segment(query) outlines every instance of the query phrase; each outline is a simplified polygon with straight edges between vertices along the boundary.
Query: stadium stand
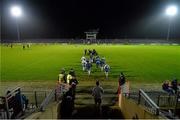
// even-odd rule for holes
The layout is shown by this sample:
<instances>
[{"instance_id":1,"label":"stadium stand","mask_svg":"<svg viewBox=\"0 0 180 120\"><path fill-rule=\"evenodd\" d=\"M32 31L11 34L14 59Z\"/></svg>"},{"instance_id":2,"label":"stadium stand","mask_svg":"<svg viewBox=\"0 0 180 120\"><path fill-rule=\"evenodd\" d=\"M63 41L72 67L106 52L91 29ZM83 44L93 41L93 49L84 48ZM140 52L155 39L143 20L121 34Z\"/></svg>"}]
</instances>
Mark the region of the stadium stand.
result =
<instances>
[{"instance_id":1,"label":"stadium stand","mask_svg":"<svg viewBox=\"0 0 180 120\"><path fill-rule=\"evenodd\" d=\"M151 113L155 115L159 115L164 117L166 120L166 118L175 119L179 118L180 104L180 93L178 93L175 95L170 95L165 92L161 91L145 91L141 89L140 88L139 92L130 92L128 96L124 96L128 99L130 99L134 101L134 103L138 104L142 106Z\"/></svg>"},{"instance_id":2,"label":"stadium stand","mask_svg":"<svg viewBox=\"0 0 180 120\"><path fill-rule=\"evenodd\" d=\"M46 98L48 93L50 93L50 91L22 91L20 87L16 87L16 88L11 90L8 94L4 96L0 96L0 107L1 105L0 114L0 119L7 119L14 118L23 119L35 112L38 111L39 108L41 108L41 104L42 104L44 99ZM23 97L25 96L27 100L28 98L28 103L26 107L24 105Z\"/></svg>"},{"instance_id":3,"label":"stadium stand","mask_svg":"<svg viewBox=\"0 0 180 120\"><path fill-rule=\"evenodd\" d=\"M124 90L119 92L119 108L121 108L122 114L120 111L116 111L116 112L119 116L114 117L115 118L151 118L158 118L165 119L170 118L172 119L179 118L180 102L180 92L179 92L175 95L169 95L165 92L161 91L145 91L139 88L139 92L130 92L129 87L129 81L126 81ZM18 87L12 90L11 91L8 95L2 96L0 98L0 104L1 108L0 111L1 115L0 117L1 119L5 119L12 118L15 109L11 109L10 106L10 97L8 96L16 96L16 94L22 94L26 95L29 100L28 110L24 110L22 106L20 104L20 109L19 114L20 112L22 113L14 117L20 119L28 118L26 119L49 118L63 118L60 113L60 111L64 109L62 105L61 104L64 96L67 92L69 89L69 85L62 83L58 83L56 87L50 91L23 91ZM72 111L72 119L73 118L86 118L90 115L92 115L92 118L99 118L99 117L92 113L95 113L92 106L93 100L92 103L88 103L90 106L76 108L78 109L78 113L73 113L75 111ZM100 118L113 118L113 117L115 111L114 110L109 108L110 104L107 102L108 103L103 103L102 109L103 113L101 117ZM77 101L82 99L86 100L88 99L92 99L92 96L86 95L89 93L82 90L83 94L79 91L77 95L76 96ZM105 90L105 93L103 97L104 99L108 99L114 97L116 98L116 95L114 93L112 94ZM133 110L137 110L138 111L135 115L133 111ZM133 105L133 109L129 110ZM89 113L85 116L84 113ZM87 111L91 110L91 112L90 113ZM85 97L81 96L83 95L87 96ZM106 112L110 113L112 114L107 114ZM132 113L132 115L131 115L127 113ZM86 103L82 104L84 106ZM50 115L48 117L48 114L52 114ZM21 103L21 99L19 99ZM78 105L77 103L74 104Z\"/></svg>"},{"instance_id":4,"label":"stadium stand","mask_svg":"<svg viewBox=\"0 0 180 120\"><path fill-rule=\"evenodd\" d=\"M180 42L180 40L178 39L172 39L168 41L165 39L135 39L131 38L133 39L100 39L92 40L91 39L90 44L168 44L166 43L171 44L179 44ZM57 43L61 43L78 44L88 44L88 41L90 40L82 39L23 39L22 42L27 43L55 43L53 44ZM18 43L18 41L10 39L3 39L2 38L1 43Z\"/></svg>"},{"instance_id":5,"label":"stadium stand","mask_svg":"<svg viewBox=\"0 0 180 120\"><path fill-rule=\"evenodd\" d=\"M8 91L6 95L5 96L1 96L0 99L1 97L1 104L2 108L1 111L1 115L2 119L8 118L7 119L13 118L11 119L13 119L17 117L18 116L20 115L18 114L23 114L24 111L23 106L24 103L23 102L21 91L19 87L11 91Z\"/></svg>"}]
</instances>

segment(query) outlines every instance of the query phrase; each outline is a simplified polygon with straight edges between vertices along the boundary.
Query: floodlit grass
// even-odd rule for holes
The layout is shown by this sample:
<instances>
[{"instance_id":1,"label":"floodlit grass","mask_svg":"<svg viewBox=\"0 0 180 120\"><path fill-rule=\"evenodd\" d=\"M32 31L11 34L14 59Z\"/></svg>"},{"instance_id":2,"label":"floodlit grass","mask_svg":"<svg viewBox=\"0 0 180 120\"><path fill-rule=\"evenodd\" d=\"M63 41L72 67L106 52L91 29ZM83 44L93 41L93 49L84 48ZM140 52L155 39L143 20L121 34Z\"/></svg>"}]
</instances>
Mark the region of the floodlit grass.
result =
<instances>
[{"instance_id":1,"label":"floodlit grass","mask_svg":"<svg viewBox=\"0 0 180 120\"><path fill-rule=\"evenodd\" d=\"M122 72L126 75L128 80L132 81L141 82L148 82L159 83L167 79L171 79L175 77L180 78L180 46L158 45L71 45L51 44L45 45L35 44L37 45L32 45L30 49L23 50L21 45L16 45L12 48L1 45L1 81L17 81L21 80L26 81L57 81L59 71L63 66L68 72L71 67L75 69L78 80L89 80L96 79L105 80L104 73L97 69L93 66L92 76L88 79L87 73L82 71L80 59L83 54L85 48L93 49L94 48L96 49L100 56L105 56L107 62L111 68L109 75L109 80L115 80L117 81L119 73Z\"/></svg>"}]
</instances>

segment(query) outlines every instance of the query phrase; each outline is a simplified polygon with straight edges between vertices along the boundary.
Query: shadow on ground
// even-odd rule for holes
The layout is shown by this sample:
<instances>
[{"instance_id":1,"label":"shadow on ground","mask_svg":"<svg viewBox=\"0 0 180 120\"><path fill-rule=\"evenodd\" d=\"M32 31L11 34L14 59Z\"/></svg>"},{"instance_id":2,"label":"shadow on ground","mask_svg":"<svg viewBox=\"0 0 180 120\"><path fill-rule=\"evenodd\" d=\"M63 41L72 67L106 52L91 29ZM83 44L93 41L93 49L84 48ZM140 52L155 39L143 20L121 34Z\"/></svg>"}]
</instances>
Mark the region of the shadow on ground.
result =
<instances>
[{"instance_id":1,"label":"shadow on ground","mask_svg":"<svg viewBox=\"0 0 180 120\"><path fill-rule=\"evenodd\" d=\"M104 105L103 105L100 114L99 112L95 106L93 105L88 105L84 106L76 107L77 112L70 118L77 119L123 119L123 115L121 113L120 109L111 107L112 106Z\"/></svg>"}]
</instances>

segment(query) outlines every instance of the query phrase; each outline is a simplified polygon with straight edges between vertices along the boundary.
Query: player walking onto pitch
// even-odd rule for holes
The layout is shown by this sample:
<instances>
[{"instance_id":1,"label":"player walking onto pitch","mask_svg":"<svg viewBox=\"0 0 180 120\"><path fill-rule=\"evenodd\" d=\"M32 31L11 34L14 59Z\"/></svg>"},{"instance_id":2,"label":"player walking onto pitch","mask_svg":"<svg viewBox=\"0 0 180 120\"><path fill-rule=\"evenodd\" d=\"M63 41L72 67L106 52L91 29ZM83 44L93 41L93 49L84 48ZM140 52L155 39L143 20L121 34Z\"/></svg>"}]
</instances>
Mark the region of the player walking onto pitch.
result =
<instances>
[{"instance_id":1,"label":"player walking onto pitch","mask_svg":"<svg viewBox=\"0 0 180 120\"><path fill-rule=\"evenodd\" d=\"M99 56L97 56L96 59L96 67L97 69L100 65L100 61L101 61Z\"/></svg>"},{"instance_id":2,"label":"player walking onto pitch","mask_svg":"<svg viewBox=\"0 0 180 120\"><path fill-rule=\"evenodd\" d=\"M105 61L105 57L102 57L102 58L100 62L101 71L103 71L103 68L106 62Z\"/></svg>"},{"instance_id":3,"label":"player walking onto pitch","mask_svg":"<svg viewBox=\"0 0 180 120\"><path fill-rule=\"evenodd\" d=\"M90 62L93 63L93 54L91 52L90 57Z\"/></svg>"},{"instance_id":4,"label":"player walking onto pitch","mask_svg":"<svg viewBox=\"0 0 180 120\"><path fill-rule=\"evenodd\" d=\"M81 61L86 60L86 58L87 57L83 56L81 57Z\"/></svg>"},{"instance_id":5,"label":"player walking onto pitch","mask_svg":"<svg viewBox=\"0 0 180 120\"><path fill-rule=\"evenodd\" d=\"M107 63L104 67L105 74L106 78L107 81L108 79L108 73L110 69L110 67Z\"/></svg>"},{"instance_id":6,"label":"player walking onto pitch","mask_svg":"<svg viewBox=\"0 0 180 120\"><path fill-rule=\"evenodd\" d=\"M83 71L87 70L86 69L86 64L87 64L86 60L83 59L82 62L81 61Z\"/></svg>"},{"instance_id":7,"label":"player walking onto pitch","mask_svg":"<svg viewBox=\"0 0 180 120\"><path fill-rule=\"evenodd\" d=\"M83 71L85 71L86 65L86 57L84 56L81 57L81 62Z\"/></svg>"},{"instance_id":8,"label":"player walking onto pitch","mask_svg":"<svg viewBox=\"0 0 180 120\"><path fill-rule=\"evenodd\" d=\"M95 49L93 49L92 54L96 56L97 54L98 56L98 54Z\"/></svg>"},{"instance_id":9,"label":"player walking onto pitch","mask_svg":"<svg viewBox=\"0 0 180 120\"><path fill-rule=\"evenodd\" d=\"M87 59L86 63L87 61L86 66L86 68L88 72L89 77L91 73L91 69L92 65Z\"/></svg>"},{"instance_id":10,"label":"player walking onto pitch","mask_svg":"<svg viewBox=\"0 0 180 120\"><path fill-rule=\"evenodd\" d=\"M88 54L87 53L87 49L84 49L84 55Z\"/></svg>"}]
</instances>

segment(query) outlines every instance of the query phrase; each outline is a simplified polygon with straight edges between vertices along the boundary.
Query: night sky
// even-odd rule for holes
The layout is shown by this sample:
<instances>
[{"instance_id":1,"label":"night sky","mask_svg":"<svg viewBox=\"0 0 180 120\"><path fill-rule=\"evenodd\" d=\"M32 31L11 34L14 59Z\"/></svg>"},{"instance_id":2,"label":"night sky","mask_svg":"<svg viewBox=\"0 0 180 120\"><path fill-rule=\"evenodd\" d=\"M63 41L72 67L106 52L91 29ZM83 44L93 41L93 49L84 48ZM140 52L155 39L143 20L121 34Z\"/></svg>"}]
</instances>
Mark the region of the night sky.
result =
<instances>
[{"instance_id":1,"label":"night sky","mask_svg":"<svg viewBox=\"0 0 180 120\"><path fill-rule=\"evenodd\" d=\"M17 19L20 27L21 39L36 38L85 38L84 31L92 29L99 29L99 34L98 38L166 38L169 21L169 17L165 15L165 10L168 5L174 4L179 7L179 14L172 19L171 30L170 37L180 39L180 0L1 0L1 14L2 18L1 25L1 39L15 39L17 38L15 17L14 19L10 13L10 7L15 4L21 6L23 10L23 16Z\"/></svg>"}]
</instances>

